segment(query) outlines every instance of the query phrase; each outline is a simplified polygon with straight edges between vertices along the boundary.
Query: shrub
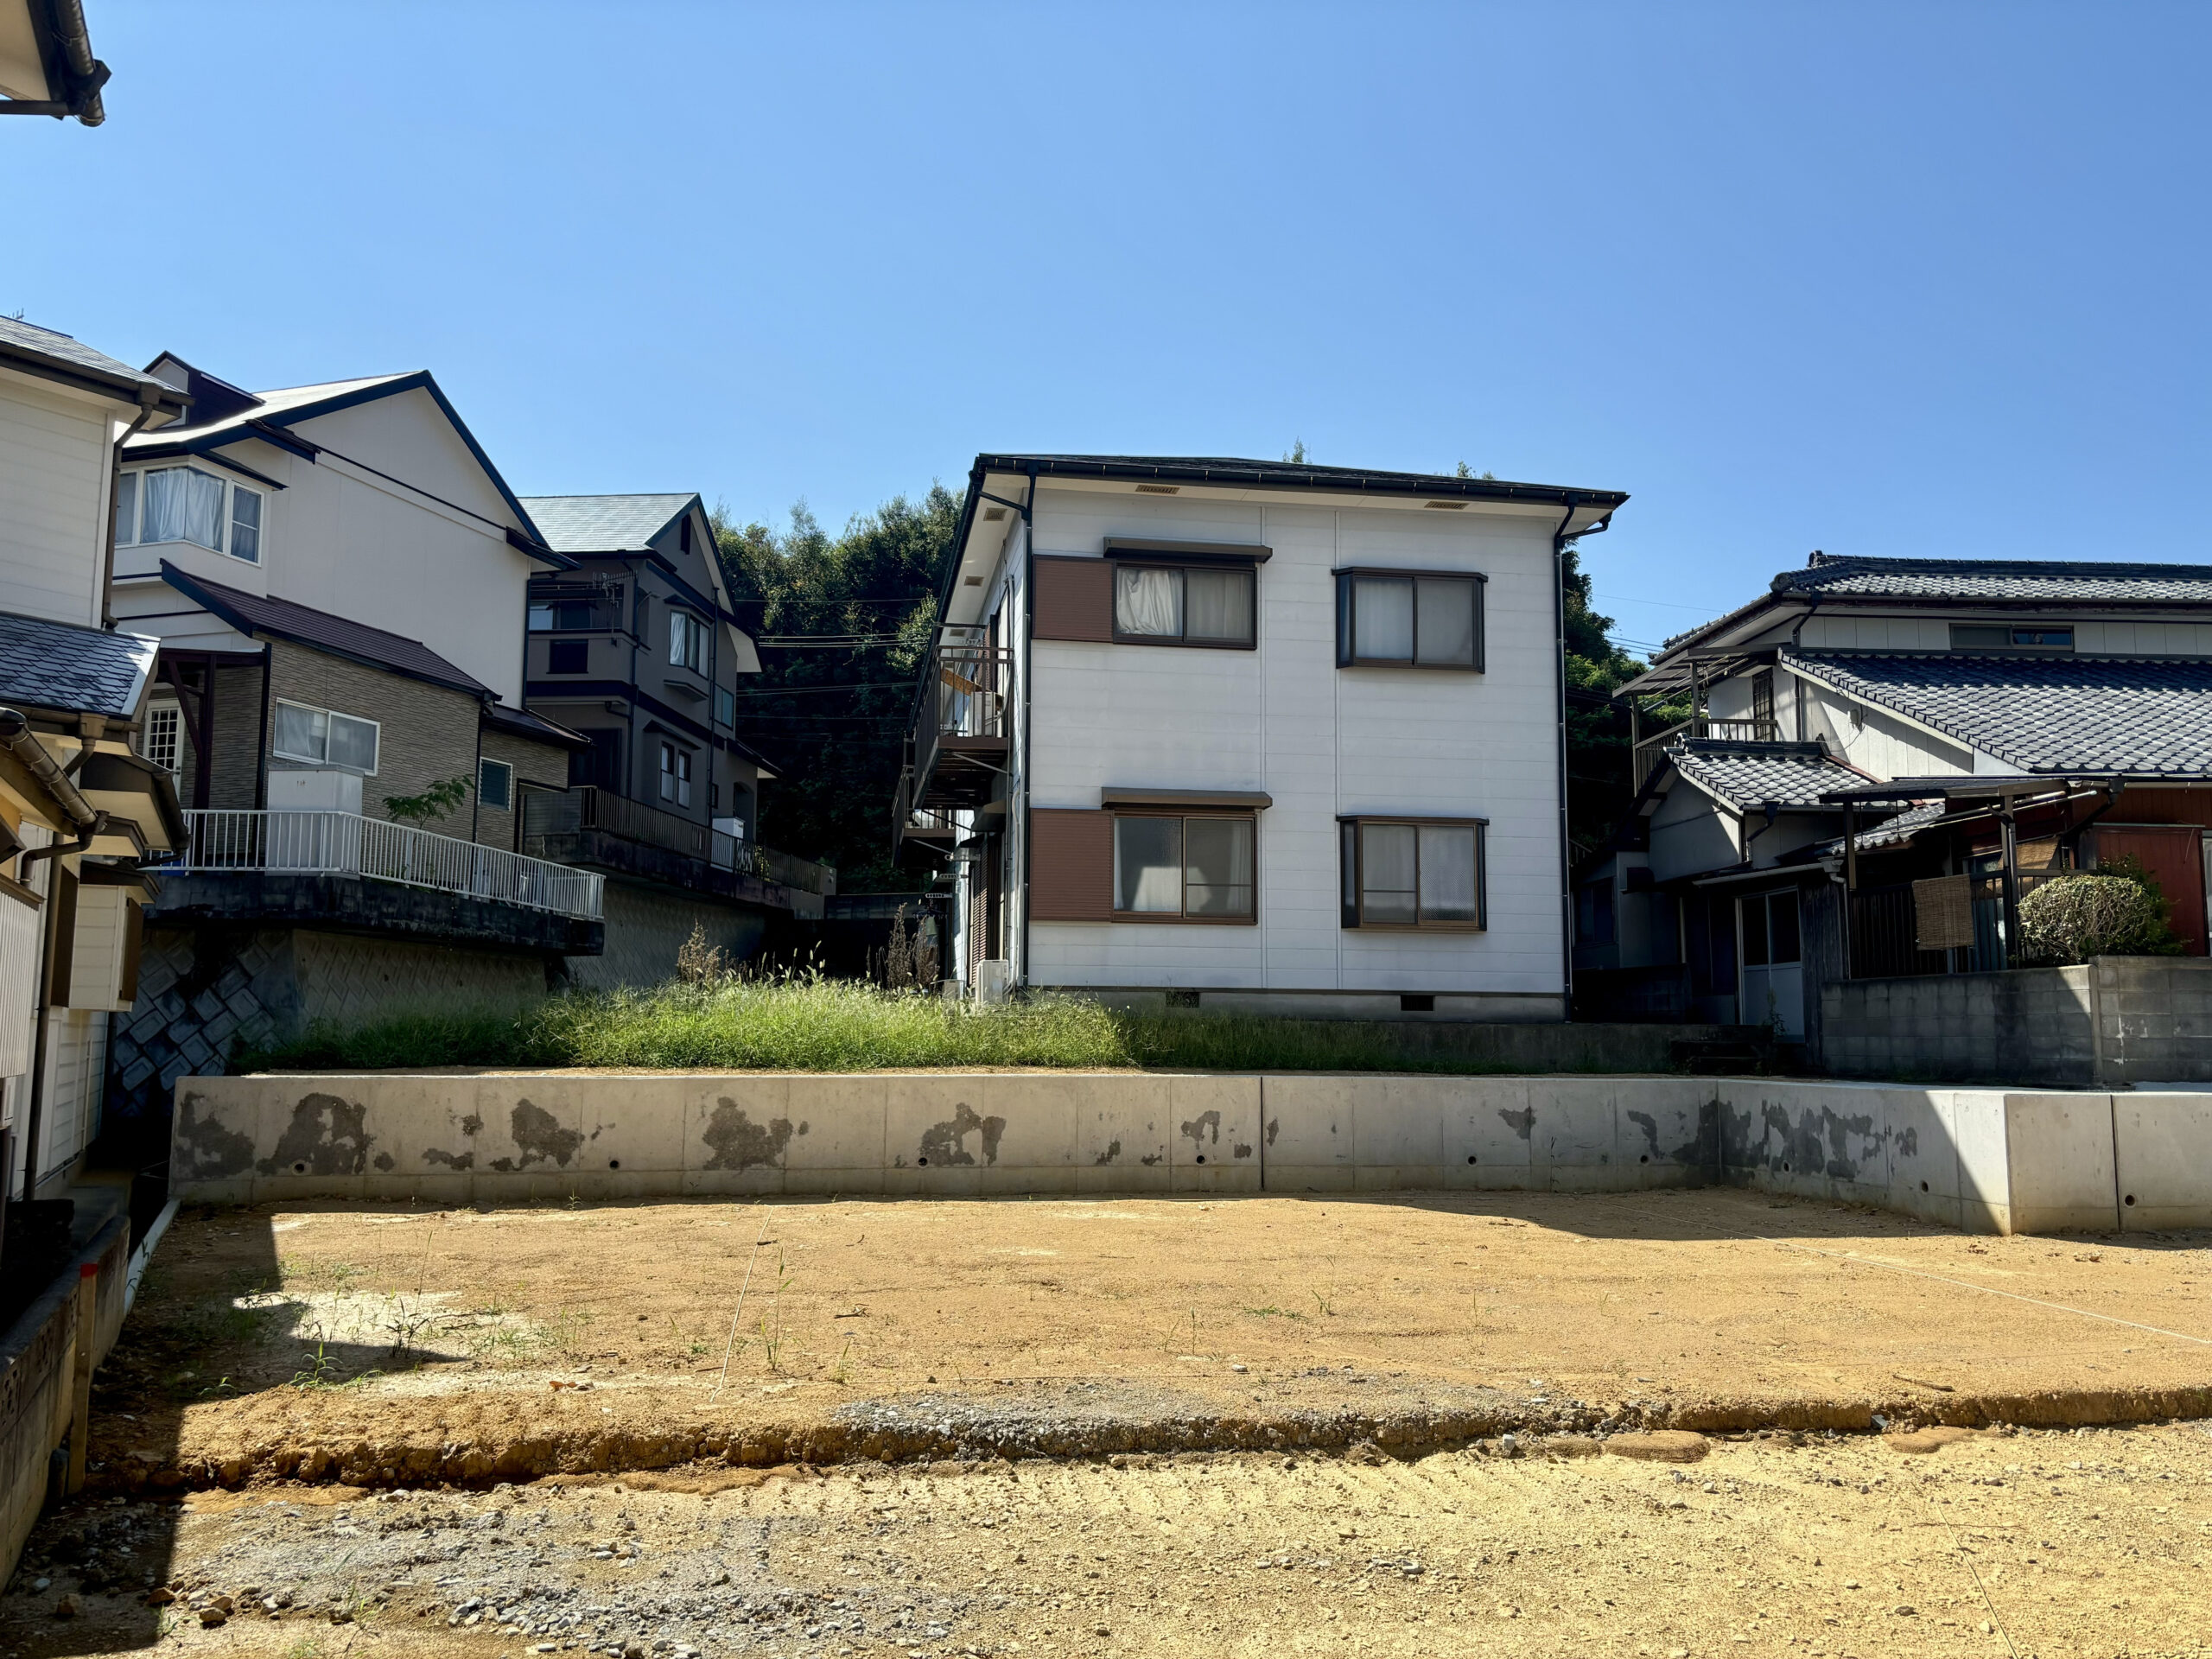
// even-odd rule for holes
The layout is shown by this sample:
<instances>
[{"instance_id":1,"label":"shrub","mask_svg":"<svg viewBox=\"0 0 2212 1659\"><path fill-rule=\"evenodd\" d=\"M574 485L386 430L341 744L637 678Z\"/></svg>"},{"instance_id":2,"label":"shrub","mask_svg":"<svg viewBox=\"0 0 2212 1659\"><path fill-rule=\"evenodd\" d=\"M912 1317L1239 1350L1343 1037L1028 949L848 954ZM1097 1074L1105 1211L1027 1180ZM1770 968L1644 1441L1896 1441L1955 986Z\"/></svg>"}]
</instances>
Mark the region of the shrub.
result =
<instances>
[{"instance_id":1,"label":"shrub","mask_svg":"<svg viewBox=\"0 0 2212 1659\"><path fill-rule=\"evenodd\" d=\"M2133 860L2126 860L2094 873L2078 873L2056 876L2023 896L2018 904L2023 960L2036 965L2078 963L2099 955L2131 956L2175 955L2184 949L2167 924L2168 906L2155 881Z\"/></svg>"}]
</instances>

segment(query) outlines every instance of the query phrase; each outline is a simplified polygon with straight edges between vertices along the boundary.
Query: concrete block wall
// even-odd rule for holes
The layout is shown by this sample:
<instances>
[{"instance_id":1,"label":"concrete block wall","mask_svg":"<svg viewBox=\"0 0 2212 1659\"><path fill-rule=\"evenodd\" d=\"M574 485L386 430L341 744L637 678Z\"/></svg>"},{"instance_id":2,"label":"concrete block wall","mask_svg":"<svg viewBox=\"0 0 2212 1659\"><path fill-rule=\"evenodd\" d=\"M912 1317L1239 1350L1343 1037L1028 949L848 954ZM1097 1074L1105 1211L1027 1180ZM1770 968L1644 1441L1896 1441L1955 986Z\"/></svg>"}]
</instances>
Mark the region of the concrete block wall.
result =
<instances>
[{"instance_id":1,"label":"concrete block wall","mask_svg":"<svg viewBox=\"0 0 2212 1659\"><path fill-rule=\"evenodd\" d=\"M454 1203L669 1196L1105 1194L1517 1190L1598 1192L1725 1181L1766 1191L1872 1205L1977 1232L2109 1231L2212 1226L2212 1094L2043 1093L1770 1079L1467 1077L1303 1074L877 1072L844 1075L641 1074L307 1075L190 1078L179 1083L171 1190L188 1202L243 1203L333 1198Z\"/></svg>"},{"instance_id":2,"label":"concrete block wall","mask_svg":"<svg viewBox=\"0 0 2212 1659\"><path fill-rule=\"evenodd\" d=\"M2184 957L2097 957L2086 971L2093 977L2099 1084L2113 1087L2145 1082L2212 1081L2212 958Z\"/></svg>"}]
</instances>

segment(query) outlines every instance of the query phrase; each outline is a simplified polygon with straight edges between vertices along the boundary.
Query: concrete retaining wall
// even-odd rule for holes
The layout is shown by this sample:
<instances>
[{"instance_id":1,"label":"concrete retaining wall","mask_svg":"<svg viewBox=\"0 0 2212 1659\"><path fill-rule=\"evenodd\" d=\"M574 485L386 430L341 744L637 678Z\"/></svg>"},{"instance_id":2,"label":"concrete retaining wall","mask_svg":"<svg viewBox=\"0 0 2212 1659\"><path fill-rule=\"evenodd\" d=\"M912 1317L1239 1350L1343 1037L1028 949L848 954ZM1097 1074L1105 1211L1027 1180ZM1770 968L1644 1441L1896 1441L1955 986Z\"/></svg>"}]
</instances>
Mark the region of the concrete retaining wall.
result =
<instances>
[{"instance_id":1,"label":"concrete retaining wall","mask_svg":"<svg viewBox=\"0 0 2212 1659\"><path fill-rule=\"evenodd\" d=\"M1993 1081L2073 1087L2128 1087L2141 1082L2212 1082L2212 960L2190 957L2100 957L2082 966L1879 980L1830 982L1821 991L1821 1062L1837 1075Z\"/></svg>"},{"instance_id":2,"label":"concrete retaining wall","mask_svg":"<svg viewBox=\"0 0 2212 1659\"><path fill-rule=\"evenodd\" d=\"M1518 1189L1597 1192L1717 1181L1876 1205L1980 1232L2212 1227L2212 1094L2043 1094L1796 1080L1122 1073L759 1075L519 1074L207 1077L179 1084L171 1190L188 1202L241 1203L333 1198L454 1203L688 1195L981 1195Z\"/></svg>"}]
</instances>

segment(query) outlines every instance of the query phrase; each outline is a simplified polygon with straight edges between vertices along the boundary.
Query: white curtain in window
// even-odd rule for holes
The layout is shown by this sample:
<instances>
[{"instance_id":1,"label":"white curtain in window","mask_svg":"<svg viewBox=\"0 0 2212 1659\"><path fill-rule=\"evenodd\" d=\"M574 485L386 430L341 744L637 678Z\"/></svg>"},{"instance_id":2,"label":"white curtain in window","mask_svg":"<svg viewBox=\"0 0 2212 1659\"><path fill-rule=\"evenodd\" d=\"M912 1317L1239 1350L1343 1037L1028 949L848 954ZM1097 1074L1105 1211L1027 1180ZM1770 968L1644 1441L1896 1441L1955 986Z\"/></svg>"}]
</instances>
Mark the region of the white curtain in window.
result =
<instances>
[{"instance_id":1,"label":"white curtain in window","mask_svg":"<svg viewBox=\"0 0 2212 1659\"><path fill-rule=\"evenodd\" d=\"M1422 664L1472 667L1475 660L1475 582L1464 580L1437 581L1421 580L1417 584L1419 659Z\"/></svg>"},{"instance_id":2,"label":"white curtain in window","mask_svg":"<svg viewBox=\"0 0 2212 1659\"><path fill-rule=\"evenodd\" d=\"M233 556L249 562L258 563L258 540L260 532L262 499L259 493L235 486L231 491L232 503L229 550Z\"/></svg>"},{"instance_id":3,"label":"white curtain in window","mask_svg":"<svg viewBox=\"0 0 2212 1659\"><path fill-rule=\"evenodd\" d=\"M327 715L323 710L279 702L275 708L274 751L286 758L321 763L327 758Z\"/></svg>"},{"instance_id":4,"label":"white curtain in window","mask_svg":"<svg viewBox=\"0 0 2212 1659\"><path fill-rule=\"evenodd\" d=\"M1249 643L1253 639L1253 575L1248 570L1192 569L1185 573L1185 634L1188 639Z\"/></svg>"},{"instance_id":5,"label":"white curtain in window","mask_svg":"<svg viewBox=\"0 0 2212 1659\"><path fill-rule=\"evenodd\" d=\"M1372 923L1410 923L1415 921L1415 893L1416 829L1405 824L1364 824L1361 826L1361 870L1363 920Z\"/></svg>"},{"instance_id":6,"label":"white curtain in window","mask_svg":"<svg viewBox=\"0 0 2212 1659\"><path fill-rule=\"evenodd\" d=\"M1172 817L1127 817L1116 819L1116 909L1126 912L1175 914L1182 910L1182 820Z\"/></svg>"},{"instance_id":7,"label":"white curtain in window","mask_svg":"<svg viewBox=\"0 0 2212 1659\"><path fill-rule=\"evenodd\" d=\"M1251 820L1192 818L1184 821L1185 855L1185 908L1188 914L1243 917L1253 912L1255 821Z\"/></svg>"},{"instance_id":8,"label":"white curtain in window","mask_svg":"<svg viewBox=\"0 0 2212 1659\"><path fill-rule=\"evenodd\" d=\"M670 639L669 663L673 665L682 665L685 658L686 619L681 613L671 612L670 616Z\"/></svg>"},{"instance_id":9,"label":"white curtain in window","mask_svg":"<svg viewBox=\"0 0 2212 1659\"><path fill-rule=\"evenodd\" d=\"M136 473L124 473L118 476L116 500L116 539L118 544L129 544L136 541L137 506L138 476Z\"/></svg>"},{"instance_id":10,"label":"white curtain in window","mask_svg":"<svg viewBox=\"0 0 2212 1659\"><path fill-rule=\"evenodd\" d=\"M1116 628L1122 634L1176 637L1183 633L1183 572L1173 570L1159 570L1117 567L1116 574Z\"/></svg>"},{"instance_id":11,"label":"white curtain in window","mask_svg":"<svg viewBox=\"0 0 2212 1659\"><path fill-rule=\"evenodd\" d=\"M1405 579L1365 579L1354 581L1354 657L1363 660L1411 661L1413 654L1414 584Z\"/></svg>"},{"instance_id":12,"label":"white curtain in window","mask_svg":"<svg viewBox=\"0 0 2212 1659\"><path fill-rule=\"evenodd\" d=\"M219 478L194 468L176 467L151 470L143 474L142 542L188 541L216 551L222 549L224 484Z\"/></svg>"},{"instance_id":13,"label":"white curtain in window","mask_svg":"<svg viewBox=\"0 0 2212 1659\"><path fill-rule=\"evenodd\" d=\"M1478 919L1476 873L1476 830L1471 827L1422 826L1419 831L1420 919L1425 922L1473 923Z\"/></svg>"}]
</instances>

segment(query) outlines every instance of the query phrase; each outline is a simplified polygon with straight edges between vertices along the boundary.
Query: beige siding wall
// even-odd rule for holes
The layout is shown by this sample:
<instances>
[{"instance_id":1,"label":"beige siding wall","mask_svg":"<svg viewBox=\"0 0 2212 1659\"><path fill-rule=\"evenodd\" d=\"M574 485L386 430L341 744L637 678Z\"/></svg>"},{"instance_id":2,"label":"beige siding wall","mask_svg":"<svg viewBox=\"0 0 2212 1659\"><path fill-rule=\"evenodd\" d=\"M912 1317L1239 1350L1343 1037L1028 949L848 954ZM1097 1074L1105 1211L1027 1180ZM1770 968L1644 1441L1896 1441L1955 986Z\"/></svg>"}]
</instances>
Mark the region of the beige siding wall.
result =
<instances>
[{"instance_id":1,"label":"beige siding wall","mask_svg":"<svg viewBox=\"0 0 2212 1659\"><path fill-rule=\"evenodd\" d=\"M9 611L82 626L98 626L107 507L110 459L108 418L100 405L71 397L28 378L0 372L0 584Z\"/></svg>"},{"instance_id":2,"label":"beige siding wall","mask_svg":"<svg viewBox=\"0 0 2212 1659\"><path fill-rule=\"evenodd\" d=\"M398 676L280 640L273 645L273 696L380 722L378 772L363 779L363 814L389 820L385 798L422 794L433 783L458 776L472 786L468 801L447 818L424 826L440 833L467 836L476 768L479 702L468 694ZM272 754L269 763L272 772L296 766Z\"/></svg>"},{"instance_id":3,"label":"beige siding wall","mask_svg":"<svg viewBox=\"0 0 2212 1659\"><path fill-rule=\"evenodd\" d=\"M553 746L531 741L488 728L482 733L483 754L486 759L505 761L514 767L514 809L505 811L480 806L477 815L475 839L482 844L518 849L521 796L526 785L561 790L567 786L568 750Z\"/></svg>"}]
</instances>

